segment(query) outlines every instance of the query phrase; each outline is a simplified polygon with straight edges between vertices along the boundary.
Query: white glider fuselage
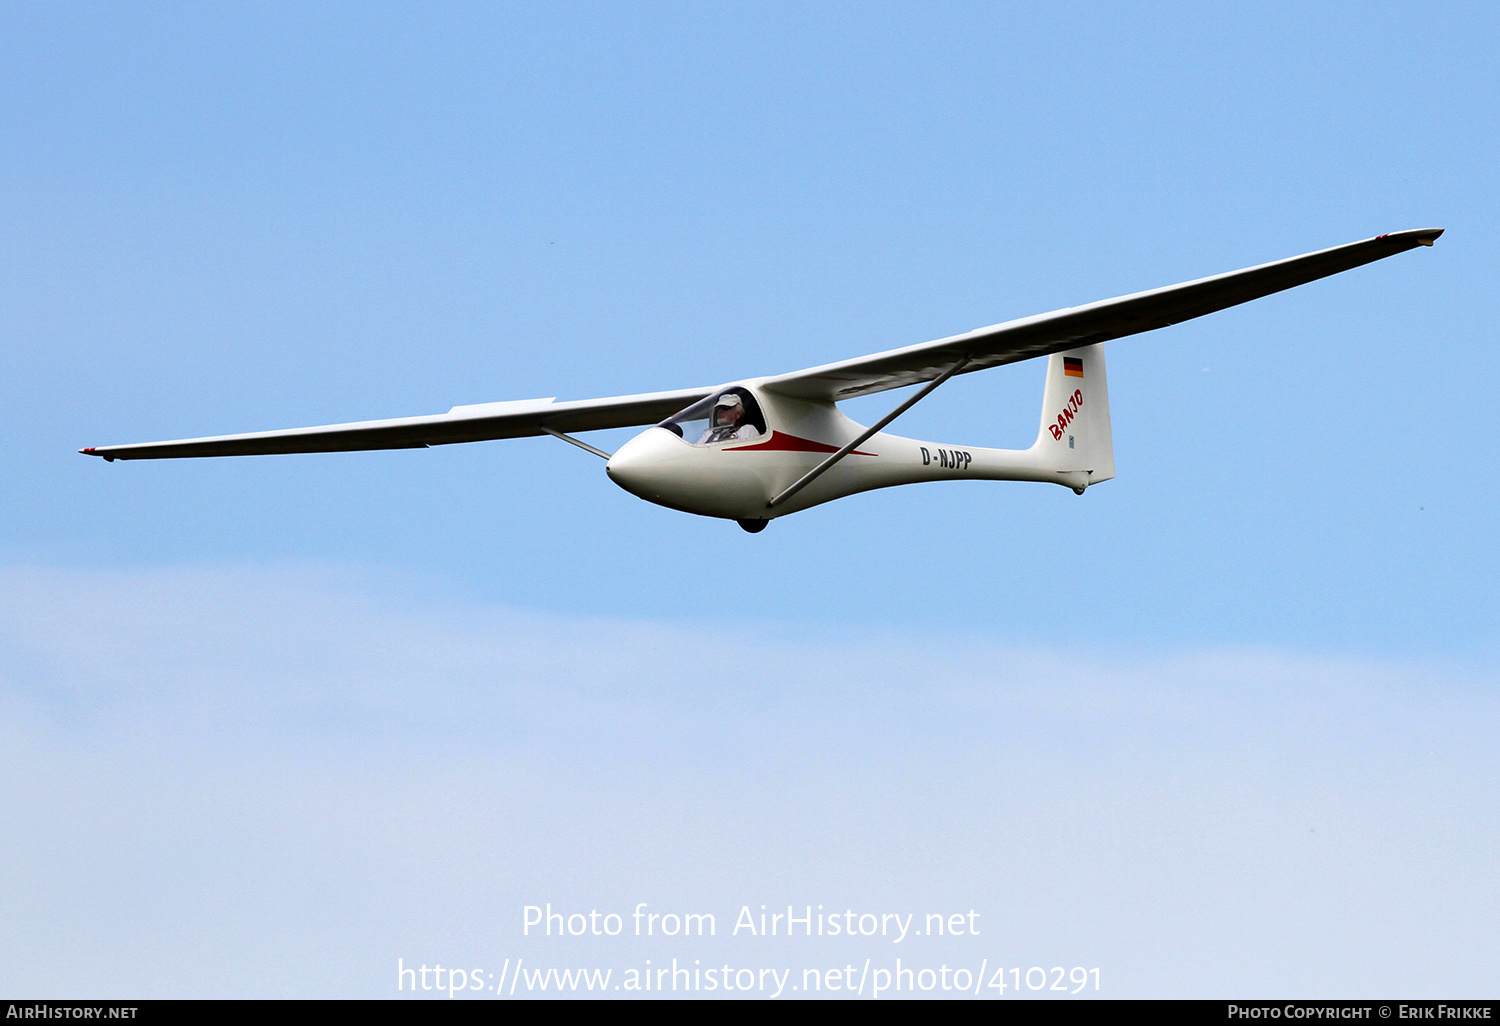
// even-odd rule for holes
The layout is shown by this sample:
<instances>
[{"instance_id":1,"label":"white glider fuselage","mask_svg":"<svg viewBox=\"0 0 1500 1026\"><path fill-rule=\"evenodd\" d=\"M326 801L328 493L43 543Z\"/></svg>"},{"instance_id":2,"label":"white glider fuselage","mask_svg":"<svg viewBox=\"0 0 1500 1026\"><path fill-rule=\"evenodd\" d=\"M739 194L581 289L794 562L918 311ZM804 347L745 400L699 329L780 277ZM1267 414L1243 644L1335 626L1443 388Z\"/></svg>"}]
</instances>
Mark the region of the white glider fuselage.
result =
<instances>
[{"instance_id":1,"label":"white glider fuselage","mask_svg":"<svg viewBox=\"0 0 1500 1026\"><path fill-rule=\"evenodd\" d=\"M682 423L683 413L632 438L609 459L606 472L617 484L638 497L679 511L755 524L866 490L929 481L970 479L1057 483L1078 491L1114 476L1102 345L1051 357L1040 428L1035 445L1023 451L921 441L877 431L800 491L771 507L773 500L866 430L831 403L782 396L755 379L718 389L715 396L731 391L744 395L758 422L747 437L712 442ZM712 408L713 396L697 405Z\"/></svg>"},{"instance_id":2,"label":"white glider fuselage","mask_svg":"<svg viewBox=\"0 0 1500 1026\"><path fill-rule=\"evenodd\" d=\"M1004 450L923 442L879 432L804 489L773 509L767 503L863 431L832 404L789 402L805 407L795 426L773 427L769 438L694 445L661 426L648 429L621 447L607 463L607 473L615 483L640 498L681 511L713 517L746 520L770 519L862 491L923 481L952 479L1053 480L1075 486L1087 483L1087 475L1075 471L1065 480L1040 470L1030 450ZM768 421L775 425L782 419L768 413Z\"/></svg>"}]
</instances>

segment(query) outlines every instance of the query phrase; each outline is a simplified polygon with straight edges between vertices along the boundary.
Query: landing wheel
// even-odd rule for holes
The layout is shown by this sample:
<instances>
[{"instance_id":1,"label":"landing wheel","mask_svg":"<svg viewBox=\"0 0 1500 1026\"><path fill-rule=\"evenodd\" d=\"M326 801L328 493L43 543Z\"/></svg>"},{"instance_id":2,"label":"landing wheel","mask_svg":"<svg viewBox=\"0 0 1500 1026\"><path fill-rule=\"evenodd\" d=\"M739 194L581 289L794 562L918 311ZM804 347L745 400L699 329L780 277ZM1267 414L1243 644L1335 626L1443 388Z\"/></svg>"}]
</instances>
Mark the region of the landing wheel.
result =
<instances>
[{"instance_id":1,"label":"landing wheel","mask_svg":"<svg viewBox=\"0 0 1500 1026\"><path fill-rule=\"evenodd\" d=\"M758 533L766 528L769 521L765 519L741 519L736 521L741 528L750 533Z\"/></svg>"}]
</instances>

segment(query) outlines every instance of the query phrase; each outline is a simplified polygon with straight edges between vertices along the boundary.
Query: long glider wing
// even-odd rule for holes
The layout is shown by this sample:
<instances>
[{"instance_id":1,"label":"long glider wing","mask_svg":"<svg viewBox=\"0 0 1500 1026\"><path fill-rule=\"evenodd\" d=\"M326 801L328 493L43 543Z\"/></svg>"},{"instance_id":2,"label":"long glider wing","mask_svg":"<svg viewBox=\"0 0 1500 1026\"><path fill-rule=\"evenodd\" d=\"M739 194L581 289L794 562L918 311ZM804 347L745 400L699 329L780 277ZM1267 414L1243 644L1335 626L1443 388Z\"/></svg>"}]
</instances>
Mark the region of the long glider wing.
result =
<instances>
[{"instance_id":1,"label":"long glider wing","mask_svg":"<svg viewBox=\"0 0 1500 1026\"><path fill-rule=\"evenodd\" d=\"M790 396L820 400L851 398L935 379L965 356L970 360L959 373L967 373L1060 352L1175 324L1360 266L1422 245L1429 246L1444 232L1440 228L1395 233L1190 282L1024 318L925 343L764 379L765 388Z\"/></svg>"},{"instance_id":2,"label":"long glider wing","mask_svg":"<svg viewBox=\"0 0 1500 1026\"><path fill-rule=\"evenodd\" d=\"M762 386L785 395L816 400L840 400L933 380L967 357L960 374L1034 358L1171 325L1300 285L1423 245L1431 246L1444 230L1428 229L1394 233L1195 281L1016 320L943 339L763 379ZM712 393L709 387L562 403L544 399L454 407L448 414L171 441L89 448L80 451L109 460L271 454L406 448L539 435L552 431L567 433L656 423Z\"/></svg>"},{"instance_id":3,"label":"long glider wing","mask_svg":"<svg viewBox=\"0 0 1500 1026\"><path fill-rule=\"evenodd\" d=\"M447 414L128 445L87 448L80 452L109 460L251 455L412 448L454 443L542 435L547 428L564 433L653 424L710 395L713 389L704 388L562 403L541 399L454 407Z\"/></svg>"}]
</instances>

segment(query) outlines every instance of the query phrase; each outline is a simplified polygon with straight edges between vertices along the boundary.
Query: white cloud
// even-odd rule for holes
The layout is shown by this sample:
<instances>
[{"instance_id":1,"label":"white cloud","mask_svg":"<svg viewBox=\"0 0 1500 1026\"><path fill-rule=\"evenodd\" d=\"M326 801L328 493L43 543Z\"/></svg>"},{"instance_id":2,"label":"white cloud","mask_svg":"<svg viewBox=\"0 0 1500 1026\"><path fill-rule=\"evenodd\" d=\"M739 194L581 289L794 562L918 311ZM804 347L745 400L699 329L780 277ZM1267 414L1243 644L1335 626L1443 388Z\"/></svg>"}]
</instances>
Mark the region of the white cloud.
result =
<instances>
[{"instance_id":1,"label":"white cloud","mask_svg":"<svg viewBox=\"0 0 1500 1026\"><path fill-rule=\"evenodd\" d=\"M680 907L715 911L726 930L740 904L820 904L884 911L981 910L981 938L927 942L935 959L1101 966L1108 996L1468 994L1483 990L1495 956L1498 760L1491 742L1500 720L1493 667L1384 664L1263 650L1141 655L1003 650L974 635L832 638L773 630L733 617L678 624L576 618L467 606L422 589L311 568L109 574L15 569L0 576L5 784L0 815L16 828L5 847L0 978L10 993L168 995L391 995L396 958L495 968L508 956L625 966L672 954L780 965L923 953L872 942L801 941L759 948L742 937L700 945L520 938L520 906L547 901L576 910Z\"/></svg>"}]
</instances>

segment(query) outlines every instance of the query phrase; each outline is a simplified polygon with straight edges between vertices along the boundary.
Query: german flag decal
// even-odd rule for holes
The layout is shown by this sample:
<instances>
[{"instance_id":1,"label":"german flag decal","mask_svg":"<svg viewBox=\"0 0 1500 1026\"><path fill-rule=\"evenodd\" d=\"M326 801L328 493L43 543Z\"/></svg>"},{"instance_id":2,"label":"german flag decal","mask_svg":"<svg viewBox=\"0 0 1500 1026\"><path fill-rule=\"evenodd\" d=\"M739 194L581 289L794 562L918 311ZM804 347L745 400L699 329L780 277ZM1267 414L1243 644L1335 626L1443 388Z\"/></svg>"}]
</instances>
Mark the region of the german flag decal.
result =
<instances>
[{"instance_id":1,"label":"german flag decal","mask_svg":"<svg viewBox=\"0 0 1500 1026\"><path fill-rule=\"evenodd\" d=\"M1077 377L1080 378L1084 377L1083 362L1081 359L1077 358L1064 357L1064 370L1065 376Z\"/></svg>"}]
</instances>

